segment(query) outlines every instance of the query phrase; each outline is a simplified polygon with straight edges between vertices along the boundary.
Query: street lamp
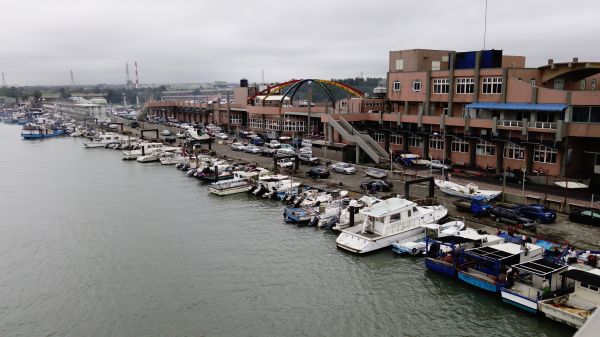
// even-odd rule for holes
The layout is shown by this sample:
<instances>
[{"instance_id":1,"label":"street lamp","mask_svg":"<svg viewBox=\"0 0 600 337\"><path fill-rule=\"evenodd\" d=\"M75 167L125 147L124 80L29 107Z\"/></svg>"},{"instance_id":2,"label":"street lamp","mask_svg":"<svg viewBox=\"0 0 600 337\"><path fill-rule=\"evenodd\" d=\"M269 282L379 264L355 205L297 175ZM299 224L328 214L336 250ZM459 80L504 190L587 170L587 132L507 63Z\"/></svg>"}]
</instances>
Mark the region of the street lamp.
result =
<instances>
[{"instance_id":1,"label":"street lamp","mask_svg":"<svg viewBox=\"0 0 600 337\"><path fill-rule=\"evenodd\" d=\"M441 136L436 132L434 132L433 135L435 137L441 137L442 141L443 139L442 154L442 179L444 179L445 175L445 154L446 150L445 148L446 144L445 135L441 135Z\"/></svg>"}]
</instances>

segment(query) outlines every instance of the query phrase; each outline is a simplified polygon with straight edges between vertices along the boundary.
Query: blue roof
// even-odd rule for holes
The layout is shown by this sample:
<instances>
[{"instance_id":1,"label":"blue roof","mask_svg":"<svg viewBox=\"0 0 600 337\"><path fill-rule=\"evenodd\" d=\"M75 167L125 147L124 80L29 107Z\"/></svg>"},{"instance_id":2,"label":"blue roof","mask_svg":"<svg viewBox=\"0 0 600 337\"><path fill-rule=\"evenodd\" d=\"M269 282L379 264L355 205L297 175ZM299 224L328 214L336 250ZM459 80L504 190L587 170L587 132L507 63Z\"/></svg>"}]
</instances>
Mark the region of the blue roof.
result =
<instances>
[{"instance_id":1,"label":"blue roof","mask_svg":"<svg viewBox=\"0 0 600 337\"><path fill-rule=\"evenodd\" d=\"M542 104L520 103L505 103L483 102L478 103L472 103L465 106L468 109L479 109L502 110L511 110L534 111L561 111L567 108L569 105L561 104Z\"/></svg>"}]
</instances>

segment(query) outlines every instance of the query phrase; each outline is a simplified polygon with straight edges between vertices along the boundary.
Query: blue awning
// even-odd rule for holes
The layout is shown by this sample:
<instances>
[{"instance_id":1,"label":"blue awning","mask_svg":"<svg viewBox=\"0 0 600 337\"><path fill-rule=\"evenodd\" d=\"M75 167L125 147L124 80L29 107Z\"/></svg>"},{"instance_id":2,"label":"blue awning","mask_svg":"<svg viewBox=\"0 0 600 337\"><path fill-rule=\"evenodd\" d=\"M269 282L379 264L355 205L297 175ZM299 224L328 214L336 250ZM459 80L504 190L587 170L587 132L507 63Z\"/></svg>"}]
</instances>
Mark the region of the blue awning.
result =
<instances>
[{"instance_id":1,"label":"blue awning","mask_svg":"<svg viewBox=\"0 0 600 337\"><path fill-rule=\"evenodd\" d=\"M478 109L501 110L509 110L532 111L562 111L568 107L568 105L562 104L541 104L519 103L503 103L483 102L478 103L474 103L468 104L464 108L471 109Z\"/></svg>"}]
</instances>

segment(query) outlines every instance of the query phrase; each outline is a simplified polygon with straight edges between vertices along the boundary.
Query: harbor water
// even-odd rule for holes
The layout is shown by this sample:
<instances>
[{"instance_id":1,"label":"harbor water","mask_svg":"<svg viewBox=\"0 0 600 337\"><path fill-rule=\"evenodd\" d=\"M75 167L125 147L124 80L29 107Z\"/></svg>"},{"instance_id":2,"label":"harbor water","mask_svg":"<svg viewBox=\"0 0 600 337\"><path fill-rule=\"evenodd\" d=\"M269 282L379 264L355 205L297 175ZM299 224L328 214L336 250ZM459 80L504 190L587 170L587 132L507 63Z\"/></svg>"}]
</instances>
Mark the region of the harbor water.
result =
<instances>
[{"instance_id":1,"label":"harbor water","mask_svg":"<svg viewBox=\"0 0 600 337\"><path fill-rule=\"evenodd\" d=\"M258 199L244 194L227 197L210 196L205 185L170 166L122 161L118 150L84 149L81 140L66 137L37 141L20 140L20 126L0 124L0 312L0 336L407 336L571 336L574 331L550 320L528 314L501 302L500 296L488 294L453 279L427 271L421 258L394 257L390 249L366 256L357 256L335 249L335 234L309 227L300 227L282 222L283 207L276 201Z\"/></svg>"}]
</instances>

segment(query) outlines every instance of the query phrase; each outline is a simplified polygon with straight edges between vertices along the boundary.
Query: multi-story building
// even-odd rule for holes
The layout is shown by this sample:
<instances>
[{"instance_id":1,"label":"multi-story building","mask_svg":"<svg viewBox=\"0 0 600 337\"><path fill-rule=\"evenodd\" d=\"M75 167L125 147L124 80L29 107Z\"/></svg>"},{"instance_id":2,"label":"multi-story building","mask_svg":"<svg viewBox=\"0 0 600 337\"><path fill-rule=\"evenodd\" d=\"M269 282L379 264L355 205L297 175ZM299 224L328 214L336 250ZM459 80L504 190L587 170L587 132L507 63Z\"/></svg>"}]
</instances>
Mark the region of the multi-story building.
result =
<instances>
[{"instance_id":1,"label":"multi-story building","mask_svg":"<svg viewBox=\"0 0 600 337\"><path fill-rule=\"evenodd\" d=\"M390 52L388 79L388 98L392 108L383 117L383 128L391 134L402 134L402 148L432 158L451 158L453 163L475 168L493 168L497 170L522 168L528 171L539 170L551 175L571 175L591 173L598 169L592 144L600 145L600 124L593 124L600 121L600 92L598 88L600 63L580 62L575 57L571 62L557 63L549 60L547 65L536 68L526 68L524 56L508 56L497 50L462 52L417 49Z\"/></svg>"},{"instance_id":2,"label":"multi-story building","mask_svg":"<svg viewBox=\"0 0 600 337\"><path fill-rule=\"evenodd\" d=\"M234 89L234 104L194 104L187 102L152 102L148 105L151 114L170 116L187 121L211 122L235 128L249 129L269 135L324 135L327 143L342 142L356 145L356 153L365 152L378 163L389 157L389 151L408 151L426 158L451 160L456 166L500 171L511 169L538 170L550 175L588 177L600 173L600 128L600 62L581 62L576 58L569 62L556 63L551 60L545 65L534 68L525 67L525 57L504 55L500 50L463 52L415 49L390 52L387 79L387 94L384 98L380 87L372 98L358 97L310 104L274 94L261 95L259 89L242 80L240 87Z\"/></svg>"}]
</instances>

